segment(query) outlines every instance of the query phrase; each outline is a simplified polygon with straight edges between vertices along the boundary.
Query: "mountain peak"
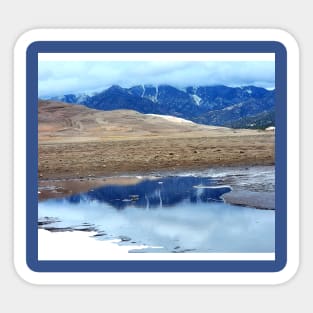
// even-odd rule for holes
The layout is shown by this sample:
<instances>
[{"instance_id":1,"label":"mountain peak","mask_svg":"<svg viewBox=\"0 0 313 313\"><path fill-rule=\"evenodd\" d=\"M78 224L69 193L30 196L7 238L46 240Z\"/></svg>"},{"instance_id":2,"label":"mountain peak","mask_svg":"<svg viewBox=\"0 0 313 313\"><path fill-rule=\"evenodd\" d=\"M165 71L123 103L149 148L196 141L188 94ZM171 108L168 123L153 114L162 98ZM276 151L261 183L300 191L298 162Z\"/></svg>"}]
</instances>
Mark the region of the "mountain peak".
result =
<instances>
[{"instance_id":1,"label":"mountain peak","mask_svg":"<svg viewBox=\"0 0 313 313\"><path fill-rule=\"evenodd\" d=\"M105 90L104 91L104 92L109 91L124 91L125 89L118 85L112 85L112 86Z\"/></svg>"}]
</instances>

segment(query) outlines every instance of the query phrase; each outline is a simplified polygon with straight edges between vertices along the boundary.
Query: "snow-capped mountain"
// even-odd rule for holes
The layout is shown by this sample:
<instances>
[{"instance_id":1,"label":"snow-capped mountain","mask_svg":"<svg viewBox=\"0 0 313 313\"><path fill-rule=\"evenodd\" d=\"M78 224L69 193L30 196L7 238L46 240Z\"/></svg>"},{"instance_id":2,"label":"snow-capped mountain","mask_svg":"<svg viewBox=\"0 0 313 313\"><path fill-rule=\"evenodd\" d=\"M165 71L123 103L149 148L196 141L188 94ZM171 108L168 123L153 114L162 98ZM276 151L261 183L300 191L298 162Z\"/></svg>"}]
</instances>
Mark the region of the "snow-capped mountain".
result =
<instances>
[{"instance_id":1,"label":"snow-capped mountain","mask_svg":"<svg viewBox=\"0 0 313 313\"><path fill-rule=\"evenodd\" d=\"M59 97L54 97L51 99L71 103L83 104L91 108L103 110L129 109L144 113L168 115L186 119L202 124L235 127L243 127L262 128L274 125L274 106L275 90L267 90L263 88L252 86L239 87L215 86L191 86L181 89L168 85L140 85L129 88L124 88L114 85L109 88L101 92L92 95L84 94L75 95L70 94Z\"/></svg>"}]
</instances>

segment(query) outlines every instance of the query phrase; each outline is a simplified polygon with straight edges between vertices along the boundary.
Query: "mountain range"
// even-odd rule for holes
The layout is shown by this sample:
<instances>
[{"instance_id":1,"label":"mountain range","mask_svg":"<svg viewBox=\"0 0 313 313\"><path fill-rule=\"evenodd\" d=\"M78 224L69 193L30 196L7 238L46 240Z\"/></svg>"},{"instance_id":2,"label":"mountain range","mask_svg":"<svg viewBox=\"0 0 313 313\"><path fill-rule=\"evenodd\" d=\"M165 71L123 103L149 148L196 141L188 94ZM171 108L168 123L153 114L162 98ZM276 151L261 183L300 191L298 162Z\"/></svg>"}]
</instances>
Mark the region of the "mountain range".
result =
<instances>
[{"instance_id":1,"label":"mountain range","mask_svg":"<svg viewBox=\"0 0 313 313\"><path fill-rule=\"evenodd\" d=\"M114 85L100 92L92 95L82 94L69 94L57 97L50 98L50 100L55 100L75 104L82 104L93 109L108 111L123 109L132 110L146 114L152 114L169 115L190 120L196 123L200 124L220 126L225 126L235 128L264 128L275 125L275 90L269 90L259 87L252 86L238 87L230 87L221 85L215 86L191 86L184 88L178 88L168 85L140 85L129 88L124 88L117 85Z\"/></svg>"}]
</instances>

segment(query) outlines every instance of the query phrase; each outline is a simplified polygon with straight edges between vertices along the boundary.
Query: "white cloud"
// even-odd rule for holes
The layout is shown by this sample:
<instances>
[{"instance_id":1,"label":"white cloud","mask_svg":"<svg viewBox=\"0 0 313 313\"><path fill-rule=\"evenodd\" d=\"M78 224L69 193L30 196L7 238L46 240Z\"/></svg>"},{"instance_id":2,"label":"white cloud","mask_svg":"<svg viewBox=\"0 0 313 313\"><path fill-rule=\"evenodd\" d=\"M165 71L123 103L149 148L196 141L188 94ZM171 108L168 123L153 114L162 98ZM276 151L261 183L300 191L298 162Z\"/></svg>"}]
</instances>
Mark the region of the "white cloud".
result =
<instances>
[{"instance_id":1,"label":"white cloud","mask_svg":"<svg viewBox=\"0 0 313 313\"><path fill-rule=\"evenodd\" d=\"M266 88L274 88L275 84L275 63L270 61L216 61L212 62L192 61L120 61L48 61L40 61L38 71L39 87L39 96L43 97L61 95L71 93L78 93L104 90L110 86L115 84L125 87L129 87L140 84L169 84L179 87L183 87L197 85L220 85L235 86L254 85Z\"/></svg>"}]
</instances>

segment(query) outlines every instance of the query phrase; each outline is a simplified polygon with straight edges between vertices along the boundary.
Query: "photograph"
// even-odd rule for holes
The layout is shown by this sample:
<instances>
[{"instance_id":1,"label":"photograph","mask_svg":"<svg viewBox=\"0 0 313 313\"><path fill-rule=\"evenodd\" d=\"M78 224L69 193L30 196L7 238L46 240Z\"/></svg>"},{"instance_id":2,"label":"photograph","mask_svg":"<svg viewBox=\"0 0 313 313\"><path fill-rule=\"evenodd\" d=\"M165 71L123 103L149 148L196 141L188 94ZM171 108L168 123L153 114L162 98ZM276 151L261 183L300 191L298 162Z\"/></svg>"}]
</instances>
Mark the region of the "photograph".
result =
<instances>
[{"instance_id":1,"label":"photograph","mask_svg":"<svg viewBox=\"0 0 313 313\"><path fill-rule=\"evenodd\" d=\"M86 53L78 57L73 54L64 55L39 53L38 58L38 260L209 260L213 258L224 260L275 260L275 106L275 53L207 53L197 59L195 55L160 54L156 56L145 54L125 54L121 57L98 53L96 58Z\"/></svg>"}]
</instances>

